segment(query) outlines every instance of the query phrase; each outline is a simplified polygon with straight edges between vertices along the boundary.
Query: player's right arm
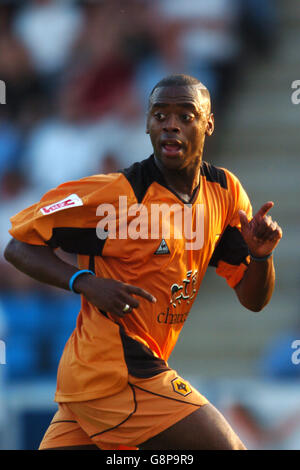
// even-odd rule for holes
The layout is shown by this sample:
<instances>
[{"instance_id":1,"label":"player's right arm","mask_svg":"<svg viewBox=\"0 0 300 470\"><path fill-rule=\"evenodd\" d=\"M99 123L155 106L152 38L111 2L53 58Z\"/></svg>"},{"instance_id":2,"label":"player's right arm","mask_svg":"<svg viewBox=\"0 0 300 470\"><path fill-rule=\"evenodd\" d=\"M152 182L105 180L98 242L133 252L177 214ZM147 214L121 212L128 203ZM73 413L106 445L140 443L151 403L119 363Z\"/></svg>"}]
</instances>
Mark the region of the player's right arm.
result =
<instances>
[{"instance_id":1,"label":"player's right arm","mask_svg":"<svg viewBox=\"0 0 300 470\"><path fill-rule=\"evenodd\" d=\"M43 196L40 201L23 210L11 218L12 227L9 232L13 237L5 251L5 258L19 270L37 280L47 284L68 290L70 278L78 271L76 267L58 257L55 250L59 248L65 252L77 255L96 256L101 256L104 242L98 238L96 228L99 221L96 210L101 203L109 204L114 208L118 202L118 194L126 194L129 185L120 173L111 175L98 175L65 183L51 190ZM101 310L121 316L125 315L123 309L127 303L132 308L137 308L139 304L138 300L135 296L142 297L151 302L155 301L152 295L137 286L132 286L114 279L105 279L86 273L77 277L74 282L73 289L84 296L90 302Z\"/></svg>"},{"instance_id":2,"label":"player's right arm","mask_svg":"<svg viewBox=\"0 0 300 470\"><path fill-rule=\"evenodd\" d=\"M48 246L31 245L14 239L12 239L7 246L4 253L5 259L22 272L39 281L62 289L69 290L69 279L79 270L74 266L70 265L58 257L52 248ZM142 297L151 302L155 302L155 298L149 293L138 287L123 283L117 280L100 278L88 273L84 273L76 279L73 286L75 291L83 295L94 305L101 310L109 312L120 316L124 316L123 308L127 304L132 308L138 308L139 302L132 294Z\"/></svg>"}]
</instances>

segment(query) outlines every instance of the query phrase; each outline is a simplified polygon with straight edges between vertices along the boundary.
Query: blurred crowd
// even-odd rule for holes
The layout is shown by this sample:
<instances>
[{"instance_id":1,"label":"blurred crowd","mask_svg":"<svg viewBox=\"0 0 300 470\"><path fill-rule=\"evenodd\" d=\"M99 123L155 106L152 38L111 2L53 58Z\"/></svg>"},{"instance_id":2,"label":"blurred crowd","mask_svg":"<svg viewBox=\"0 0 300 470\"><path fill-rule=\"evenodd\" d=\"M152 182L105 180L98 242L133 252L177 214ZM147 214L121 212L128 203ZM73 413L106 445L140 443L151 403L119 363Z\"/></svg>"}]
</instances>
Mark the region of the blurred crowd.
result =
<instances>
[{"instance_id":1,"label":"blurred crowd","mask_svg":"<svg viewBox=\"0 0 300 470\"><path fill-rule=\"evenodd\" d=\"M3 251L9 239L10 217L38 200L48 190L63 182L92 174L111 172L151 155L151 144L145 133L145 115L149 93L157 81L167 74L181 72L193 75L200 79L210 90L218 128L220 127L237 85L243 78L243 67L253 54L264 59L270 54L275 28L273 4L270 0L88 0L77 1L36 0L26 1L0 0L0 79L6 84L6 104L0 106L0 326L0 339L5 339L7 344L7 375L10 380L54 374L65 341L74 327L80 302L76 296L43 285L18 272L3 260Z\"/></svg>"}]
</instances>

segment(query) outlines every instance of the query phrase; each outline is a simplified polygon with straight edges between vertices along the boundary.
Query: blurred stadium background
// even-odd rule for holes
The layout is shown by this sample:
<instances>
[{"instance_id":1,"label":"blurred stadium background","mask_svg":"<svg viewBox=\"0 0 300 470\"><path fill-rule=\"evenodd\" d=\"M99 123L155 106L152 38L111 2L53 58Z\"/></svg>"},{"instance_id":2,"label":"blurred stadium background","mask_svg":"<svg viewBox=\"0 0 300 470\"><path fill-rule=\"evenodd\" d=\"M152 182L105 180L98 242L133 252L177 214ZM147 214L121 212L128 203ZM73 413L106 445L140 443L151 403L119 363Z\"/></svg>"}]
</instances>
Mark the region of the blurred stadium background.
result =
<instances>
[{"instance_id":1,"label":"blurred stadium background","mask_svg":"<svg viewBox=\"0 0 300 470\"><path fill-rule=\"evenodd\" d=\"M215 135L207 143L204 158L216 165L224 166L237 174L251 198L255 211L268 199L276 202L271 214L283 228L284 236L275 254L277 281L275 294L266 309L258 315L248 312L240 306L234 294L211 269L208 273L170 361L171 366L201 390L228 418L250 449L300 449L300 365L292 363L292 342L300 337L299 280L299 239L300 229L299 206L299 124L300 106L292 103L292 81L299 79L299 48L300 0L101 0L64 1L44 0L26 1L0 0L0 79L6 84L6 104L0 106L0 339L6 343L6 364L0 364L0 449L36 449L56 406L53 401L57 365L65 342L75 325L80 300L74 295L41 285L18 272L3 260L3 250L9 239L9 217L39 199L44 192L62 182L99 172L108 172L145 158L151 153L150 143L144 132L146 99L154 84L163 76L172 72L182 72L197 76L210 89L216 121Z\"/></svg>"}]
</instances>

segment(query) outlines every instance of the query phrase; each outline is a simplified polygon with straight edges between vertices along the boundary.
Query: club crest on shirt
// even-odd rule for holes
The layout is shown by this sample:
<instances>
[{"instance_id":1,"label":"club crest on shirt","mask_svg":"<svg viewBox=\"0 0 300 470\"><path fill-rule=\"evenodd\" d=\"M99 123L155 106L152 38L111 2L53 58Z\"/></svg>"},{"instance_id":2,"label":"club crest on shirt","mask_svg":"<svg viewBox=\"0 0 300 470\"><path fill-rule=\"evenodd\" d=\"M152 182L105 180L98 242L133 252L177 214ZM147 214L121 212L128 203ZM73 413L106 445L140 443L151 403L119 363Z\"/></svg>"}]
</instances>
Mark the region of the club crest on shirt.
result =
<instances>
[{"instance_id":1,"label":"club crest on shirt","mask_svg":"<svg viewBox=\"0 0 300 470\"><path fill-rule=\"evenodd\" d=\"M190 386L187 382L182 379L178 377L174 379L171 382L174 392L179 394L185 397L185 396L189 395L192 391Z\"/></svg>"},{"instance_id":2,"label":"club crest on shirt","mask_svg":"<svg viewBox=\"0 0 300 470\"><path fill-rule=\"evenodd\" d=\"M44 207L40 209L43 215L48 215L55 212L70 208L71 207L82 206L83 202L81 198L76 194L71 194L71 195L62 200Z\"/></svg>"}]
</instances>

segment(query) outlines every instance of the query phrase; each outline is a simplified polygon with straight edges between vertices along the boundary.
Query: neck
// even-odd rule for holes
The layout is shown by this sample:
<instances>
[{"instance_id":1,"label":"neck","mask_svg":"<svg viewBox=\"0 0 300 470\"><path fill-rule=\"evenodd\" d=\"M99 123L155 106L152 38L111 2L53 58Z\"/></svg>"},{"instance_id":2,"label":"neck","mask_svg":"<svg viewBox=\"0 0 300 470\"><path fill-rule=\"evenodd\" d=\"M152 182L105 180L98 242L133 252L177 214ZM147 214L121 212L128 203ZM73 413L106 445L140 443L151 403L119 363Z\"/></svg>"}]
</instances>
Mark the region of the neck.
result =
<instances>
[{"instance_id":1,"label":"neck","mask_svg":"<svg viewBox=\"0 0 300 470\"><path fill-rule=\"evenodd\" d=\"M175 192L183 199L189 202L193 195L195 190L198 186L200 182L200 175L201 159L197 160L194 164L180 170L176 169L171 169L167 168L161 164L159 160L155 156L155 162L158 167L162 173L166 182L170 188Z\"/></svg>"}]
</instances>

